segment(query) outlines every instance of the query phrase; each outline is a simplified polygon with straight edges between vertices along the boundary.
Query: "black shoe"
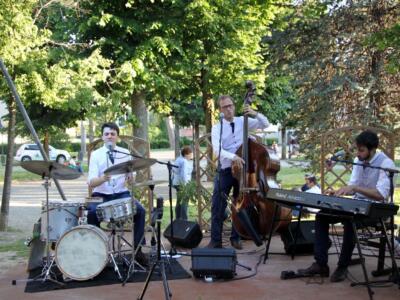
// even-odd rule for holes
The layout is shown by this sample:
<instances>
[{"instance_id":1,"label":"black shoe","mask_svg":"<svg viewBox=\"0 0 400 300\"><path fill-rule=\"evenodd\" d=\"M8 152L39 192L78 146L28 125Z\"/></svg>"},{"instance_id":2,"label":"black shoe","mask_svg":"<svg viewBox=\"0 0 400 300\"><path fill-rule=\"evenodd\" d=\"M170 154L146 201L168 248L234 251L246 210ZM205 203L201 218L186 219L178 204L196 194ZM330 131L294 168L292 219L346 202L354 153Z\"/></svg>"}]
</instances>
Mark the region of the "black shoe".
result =
<instances>
[{"instance_id":1,"label":"black shoe","mask_svg":"<svg viewBox=\"0 0 400 300\"><path fill-rule=\"evenodd\" d=\"M298 272L301 275L306 277L310 277L315 275L319 275L322 277L329 277L329 266L325 265L326 266L320 266L318 263L314 262L309 268L303 269L299 269Z\"/></svg>"},{"instance_id":2,"label":"black shoe","mask_svg":"<svg viewBox=\"0 0 400 300\"><path fill-rule=\"evenodd\" d=\"M230 241L233 248L237 249L238 250L242 250L243 248L242 243L240 239L231 239Z\"/></svg>"},{"instance_id":3,"label":"black shoe","mask_svg":"<svg viewBox=\"0 0 400 300\"><path fill-rule=\"evenodd\" d=\"M222 243L221 243L210 241L208 245L207 244L206 248L223 248L222 245Z\"/></svg>"},{"instance_id":4,"label":"black shoe","mask_svg":"<svg viewBox=\"0 0 400 300\"><path fill-rule=\"evenodd\" d=\"M347 267L338 266L332 275L331 274L330 281L333 282L340 282L345 280L347 276L348 271Z\"/></svg>"},{"instance_id":5,"label":"black shoe","mask_svg":"<svg viewBox=\"0 0 400 300\"><path fill-rule=\"evenodd\" d=\"M140 250L139 249L135 256L135 261L139 264L144 267L148 267L149 265L149 261L146 255Z\"/></svg>"}]
</instances>

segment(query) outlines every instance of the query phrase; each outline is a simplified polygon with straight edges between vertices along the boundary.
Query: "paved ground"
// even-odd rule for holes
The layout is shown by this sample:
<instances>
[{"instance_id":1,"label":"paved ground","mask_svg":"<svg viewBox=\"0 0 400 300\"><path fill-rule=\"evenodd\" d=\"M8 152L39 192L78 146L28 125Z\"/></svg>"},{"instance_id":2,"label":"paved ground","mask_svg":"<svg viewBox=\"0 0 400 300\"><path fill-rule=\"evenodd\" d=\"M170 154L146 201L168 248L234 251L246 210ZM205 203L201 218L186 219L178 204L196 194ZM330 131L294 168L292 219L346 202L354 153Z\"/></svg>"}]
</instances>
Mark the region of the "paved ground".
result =
<instances>
[{"instance_id":1,"label":"paved ground","mask_svg":"<svg viewBox=\"0 0 400 300\"><path fill-rule=\"evenodd\" d=\"M175 300L184 299L272 299L368 299L366 287L350 287L348 280L341 283L331 283L326 279L322 283L320 279L308 280L302 279L284 280L280 279L281 270L294 270L309 265L313 259L309 256L300 256L292 260L287 255L271 255L267 263L259 266L256 275L250 278L239 280L238 279L252 274L264 248L255 249L251 242L245 242L245 248L238 256L239 262L254 269L250 272L238 266L235 281L216 281L209 283L199 279L170 280L169 284ZM24 269L24 265L20 265L0 276L0 299L18 300L29 299L51 300L64 299L86 299L90 300L115 299L135 299L141 292L144 283L130 283L123 287L119 284L66 290L59 290L32 294L24 293L25 284L21 282L14 286L10 284L12 280L27 278ZM374 299L397 300L400 296L400 291L398 286L391 285L384 288L374 288L375 295ZM164 299L162 282L151 282L144 299ZM361 266L354 266L350 268L352 277L356 280L363 280ZM282 251L282 244L279 238L275 237L272 244L272 251ZM178 259L184 267L190 272L191 261L189 257ZM336 255L332 255L330 265L333 269L337 260ZM370 271L375 265L375 261L368 259L368 267ZM202 245L206 244L208 240L203 240Z\"/></svg>"},{"instance_id":2,"label":"paved ground","mask_svg":"<svg viewBox=\"0 0 400 300\"><path fill-rule=\"evenodd\" d=\"M322 284L320 282L297 279L293 280L280 280L280 273L284 270L295 270L309 265L312 261L312 256L300 256L293 260L285 255L271 255L267 263L259 266L256 275L250 278L225 282L218 281L210 283L196 279L174 280L169 282L174 299L314 299L369 299L365 287L349 287L349 281L333 284L327 280ZM38 299L42 300L51 299L86 299L90 300L115 299L135 299L140 293L143 283L130 283L123 287L118 284L110 286L104 286L30 294L24 293L24 284L19 282L16 286L10 285L13 279L26 279L26 260L14 260L5 266L0 263L0 299ZM34 221L40 216L41 203L44 199L44 190L39 182L13 183L10 213L10 225L18 231L3 233L0 239L17 239L30 235ZM252 242L247 241L245 245L245 249L239 252L238 259L240 263L252 267L253 271L249 272L238 266L235 280L252 274L264 248L256 249ZM85 178L83 177L78 180L60 182L69 201L83 201L87 193ZM392 285L384 288L374 288L375 294L375 299L399 299L400 291L397 286ZM162 282L151 282L145 299L164 299ZM153 173L156 180L167 180L167 172L165 167L154 165ZM278 236L273 238L271 251L276 252L283 252L283 244ZM360 265L351 267L351 273L354 280L363 280ZM184 267L190 274L191 261L189 256L178 259ZM166 183L156 186L156 193L167 196L168 188ZM368 271L373 270L376 265L375 259L367 257ZM50 190L50 199L56 199L60 198L53 184ZM169 153L159 153L157 158L165 160L173 156ZM337 260L336 255L332 255L329 262L332 270ZM202 240L202 247L208 243L208 237Z\"/></svg>"}]
</instances>

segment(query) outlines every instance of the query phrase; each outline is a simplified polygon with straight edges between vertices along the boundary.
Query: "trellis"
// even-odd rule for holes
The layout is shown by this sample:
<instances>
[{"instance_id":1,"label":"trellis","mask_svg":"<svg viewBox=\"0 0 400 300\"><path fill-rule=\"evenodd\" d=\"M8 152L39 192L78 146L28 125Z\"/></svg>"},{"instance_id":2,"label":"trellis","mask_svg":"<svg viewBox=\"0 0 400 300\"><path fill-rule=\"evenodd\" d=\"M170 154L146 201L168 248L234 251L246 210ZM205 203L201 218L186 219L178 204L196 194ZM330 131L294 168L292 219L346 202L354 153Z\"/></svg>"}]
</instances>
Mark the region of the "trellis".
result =
<instances>
[{"instance_id":1,"label":"trellis","mask_svg":"<svg viewBox=\"0 0 400 300\"><path fill-rule=\"evenodd\" d=\"M203 230L210 230L211 223L210 219L211 211L211 202L212 192L206 187L210 187L210 178L214 178L216 170L217 164L217 158L208 156L209 151L212 147L211 140L211 134L207 134L195 141L195 154L196 176L196 190L198 198L198 222ZM204 159L206 163L204 166Z\"/></svg>"},{"instance_id":2,"label":"trellis","mask_svg":"<svg viewBox=\"0 0 400 300\"><path fill-rule=\"evenodd\" d=\"M374 131L378 134L380 142L379 149L381 150L393 160L396 143L395 145L395 137L394 133L383 128L357 126L359 127L345 127L331 130L323 134L321 138L321 158L320 162L321 182L321 188L323 193L328 189L334 189L335 186L340 185L346 185L347 183L344 177L352 172L352 164L345 164L343 169L334 168L336 163L329 160L338 150L343 150L343 156L344 160L352 160L355 156L356 150L354 146L354 139L361 131L368 130Z\"/></svg>"}]
</instances>

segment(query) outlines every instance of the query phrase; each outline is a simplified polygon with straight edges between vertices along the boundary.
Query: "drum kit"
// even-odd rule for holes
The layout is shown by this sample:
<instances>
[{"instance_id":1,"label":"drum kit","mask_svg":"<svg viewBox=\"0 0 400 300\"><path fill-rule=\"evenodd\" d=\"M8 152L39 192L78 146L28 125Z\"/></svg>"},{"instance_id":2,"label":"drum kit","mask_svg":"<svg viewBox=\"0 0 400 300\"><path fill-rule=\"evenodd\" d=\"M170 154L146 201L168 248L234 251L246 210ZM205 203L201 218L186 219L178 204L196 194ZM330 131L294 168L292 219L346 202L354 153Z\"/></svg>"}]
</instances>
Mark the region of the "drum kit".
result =
<instances>
[{"instance_id":1,"label":"drum kit","mask_svg":"<svg viewBox=\"0 0 400 300\"><path fill-rule=\"evenodd\" d=\"M42 203L40 241L45 242L46 257L43 261L42 273L29 281L51 281L63 285L63 283L57 281L57 277L53 270L53 266L57 266L63 277L64 281L71 280L83 281L91 279L98 275L105 268L108 263L112 263L120 281L124 281L117 263L118 258L129 268L127 278L135 271L135 265L139 266L141 272L147 270L134 259L138 249L134 249L133 236L130 244L123 236L126 225L130 226L134 235L134 225L133 218L136 213L135 199L131 197L114 200L103 203L102 198L88 198L85 203L57 200L49 200L50 179L68 180L77 178L82 174L75 169L55 162L37 161L26 161L21 163L21 167L31 172L42 176L46 193L46 198ZM154 164L157 160L143 158L128 161L112 166L105 170L105 174L114 175L130 173L147 167ZM107 227L112 230L109 235L99 227L87 224L87 213L86 206L88 202L102 203L97 205L96 214L100 221L107 223ZM150 180L146 182L133 184L132 187L141 187L148 186L153 193L154 186L162 182ZM128 250L122 250L122 244L128 245ZM131 257L124 254L131 250ZM117 247L114 245L117 237Z\"/></svg>"}]
</instances>

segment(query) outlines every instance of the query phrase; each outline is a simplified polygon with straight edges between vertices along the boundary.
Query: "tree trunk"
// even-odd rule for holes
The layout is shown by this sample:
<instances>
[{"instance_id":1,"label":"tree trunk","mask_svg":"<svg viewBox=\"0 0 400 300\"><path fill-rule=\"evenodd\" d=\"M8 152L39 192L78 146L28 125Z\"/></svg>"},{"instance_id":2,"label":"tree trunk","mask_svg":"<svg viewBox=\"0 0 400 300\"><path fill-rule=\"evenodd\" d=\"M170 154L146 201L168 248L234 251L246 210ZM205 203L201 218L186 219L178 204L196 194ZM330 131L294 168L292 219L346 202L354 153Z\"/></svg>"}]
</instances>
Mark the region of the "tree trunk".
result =
<instances>
[{"instance_id":1,"label":"tree trunk","mask_svg":"<svg viewBox=\"0 0 400 300\"><path fill-rule=\"evenodd\" d=\"M174 126L173 121L171 116L164 118L165 123L167 128L168 137L170 148L171 149L175 149L175 141Z\"/></svg>"},{"instance_id":2,"label":"tree trunk","mask_svg":"<svg viewBox=\"0 0 400 300\"><path fill-rule=\"evenodd\" d=\"M213 101L211 93L209 92L207 78L207 70L203 69L201 71L201 80L202 102L203 108L205 115L205 121L206 131L207 133L211 133L212 125L214 122L213 113L214 115L214 101ZM207 146L207 156L210 158L214 157L213 156L213 152L211 144ZM211 178L207 178L208 180L212 180Z\"/></svg>"},{"instance_id":3,"label":"tree trunk","mask_svg":"<svg viewBox=\"0 0 400 300\"><path fill-rule=\"evenodd\" d=\"M45 134L43 142L43 147L45 152L49 158L50 161L51 159L49 153L49 134L47 130L45 133Z\"/></svg>"},{"instance_id":4,"label":"tree trunk","mask_svg":"<svg viewBox=\"0 0 400 300\"><path fill-rule=\"evenodd\" d=\"M281 129L281 138L282 142L281 149L281 159L284 160L288 157L286 156L287 150L287 141L286 128L284 125Z\"/></svg>"},{"instance_id":5,"label":"tree trunk","mask_svg":"<svg viewBox=\"0 0 400 300\"><path fill-rule=\"evenodd\" d=\"M92 143L94 140L94 123L92 118L89 118L89 124L88 133L89 143Z\"/></svg>"},{"instance_id":6,"label":"tree trunk","mask_svg":"<svg viewBox=\"0 0 400 300\"><path fill-rule=\"evenodd\" d=\"M78 159L79 161L83 161L84 157L86 153L86 132L83 119L82 121L81 119L81 147Z\"/></svg>"},{"instance_id":7,"label":"tree trunk","mask_svg":"<svg viewBox=\"0 0 400 300\"><path fill-rule=\"evenodd\" d=\"M180 129L179 122L175 119L174 129L175 145L174 150L175 148L175 160L180 154Z\"/></svg>"},{"instance_id":8,"label":"tree trunk","mask_svg":"<svg viewBox=\"0 0 400 300\"><path fill-rule=\"evenodd\" d=\"M192 134L193 142L192 140L193 148L193 167L192 176L192 180L196 180L196 160L198 159L197 157L196 148L195 150L196 141L198 141L200 133L199 124L198 122L194 122L194 124L192 127Z\"/></svg>"},{"instance_id":9,"label":"tree trunk","mask_svg":"<svg viewBox=\"0 0 400 300\"><path fill-rule=\"evenodd\" d=\"M12 101L8 104L9 116L10 116L9 121L7 132L8 136L8 140L6 160L5 168L4 183L2 197L1 209L0 218L0 231L6 231L8 226L9 206L11 190L12 174L12 168L14 148L15 136L16 109L14 101Z\"/></svg>"},{"instance_id":10,"label":"tree trunk","mask_svg":"<svg viewBox=\"0 0 400 300\"><path fill-rule=\"evenodd\" d=\"M139 126L133 128L133 136L140 138L148 142L148 113L145 102L145 96L143 92L139 92L132 95L131 103L131 107L132 111L135 115L136 119L138 120ZM146 153L148 149L143 149L144 146L135 144L134 147L142 154Z\"/></svg>"}]
</instances>

